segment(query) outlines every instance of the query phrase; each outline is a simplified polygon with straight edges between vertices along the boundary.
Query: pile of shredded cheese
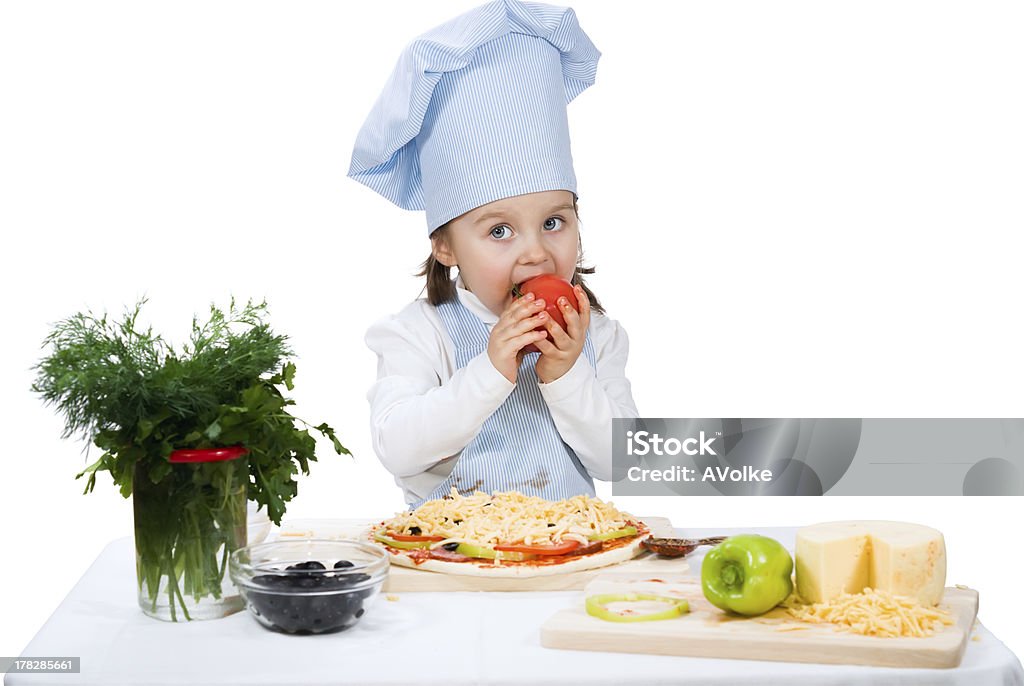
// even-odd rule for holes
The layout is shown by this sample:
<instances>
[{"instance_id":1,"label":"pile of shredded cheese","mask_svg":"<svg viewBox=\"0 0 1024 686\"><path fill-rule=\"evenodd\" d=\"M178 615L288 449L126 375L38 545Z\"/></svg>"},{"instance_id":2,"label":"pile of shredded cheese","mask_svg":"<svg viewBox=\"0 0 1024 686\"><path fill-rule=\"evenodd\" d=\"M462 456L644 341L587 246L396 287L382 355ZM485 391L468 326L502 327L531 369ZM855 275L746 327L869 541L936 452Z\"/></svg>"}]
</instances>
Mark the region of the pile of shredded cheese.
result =
<instances>
[{"instance_id":1,"label":"pile of shredded cheese","mask_svg":"<svg viewBox=\"0 0 1024 686\"><path fill-rule=\"evenodd\" d=\"M551 501L513 491L496 492L492 495L478 491L470 496L462 496L453 487L449 497L426 502L415 510L401 513L381 524L381 530L408 535L415 526L423 536L444 536L446 540L437 542L434 547L453 542L463 542L475 545L515 544L540 545L573 540L586 544L590 535L613 532L630 525L635 518L616 509L612 504L582 495L559 501Z\"/></svg>"},{"instance_id":2,"label":"pile of shredded cheese","mask_svg":"<svg viewBox=\"0 0 1024 686\"><path fill-rule=\"evenodd\" d=\"M800 621L815 623L831 623L840 631L882 637L919 637L930 636L943 625L950 625L954 623L948 611L937 608L924 607L914 599L866 587L863 592L858 594L844 593L830 601L812 604L802 604L792 598L783 605L789 614Z\"/></svg>"}]
</instances>

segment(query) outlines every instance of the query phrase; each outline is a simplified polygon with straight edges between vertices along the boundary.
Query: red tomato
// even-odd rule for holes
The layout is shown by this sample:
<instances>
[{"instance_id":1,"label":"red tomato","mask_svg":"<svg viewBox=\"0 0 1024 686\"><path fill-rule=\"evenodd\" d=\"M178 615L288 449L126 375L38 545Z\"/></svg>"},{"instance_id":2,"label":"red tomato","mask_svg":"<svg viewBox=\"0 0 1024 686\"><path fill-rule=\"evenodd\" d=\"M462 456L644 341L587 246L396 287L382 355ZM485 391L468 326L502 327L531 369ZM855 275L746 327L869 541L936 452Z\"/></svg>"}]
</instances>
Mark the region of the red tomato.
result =
<instances>
[{"instance_id":1,"label":"red tomato","mask_svg":"<svg viewBox=\"0 0 1024 686\"><path fill-rule=\"evenodd\" d=\"M568 540L557 544L535 545L518 544L516 545L494 545L495 550L517 552L529 553L541 555L562 555L579 548L581 544L577 541L573 540Z\"/></svg>"},{"instance_id":2,"label":"red tomato","mask_svg":"<svg viewBox=\"0 0 1024 686\"><path fill-rule=\"evenodd\" d=\"M528 280L519 285L517 289L519 295L524 296L529 293L533 293L535 298L544 300L546 305L545 310L550 317L564 329L567 325L557 301L563 295L577 312L578 306L576 295L571 284L563 279L552 274L544 274ZM531 344L522 349L527 353L539 351L535 345ZM535 331L545 331L545 327L537 327ZM553 342L552 336L548 334L548 341Z\"/></svg>"},{"instance_id":3,"label":"red tomato","mask_svg":"<svg viewBox=\"0 0 1024 686\"><path fill-rule=\"evenodd\" d=\"M393 534L389 532L388 537L396 541L410 542L439 541L445 540L443 536L425 536L415 535Z\"/></svg>"}]
</instances>

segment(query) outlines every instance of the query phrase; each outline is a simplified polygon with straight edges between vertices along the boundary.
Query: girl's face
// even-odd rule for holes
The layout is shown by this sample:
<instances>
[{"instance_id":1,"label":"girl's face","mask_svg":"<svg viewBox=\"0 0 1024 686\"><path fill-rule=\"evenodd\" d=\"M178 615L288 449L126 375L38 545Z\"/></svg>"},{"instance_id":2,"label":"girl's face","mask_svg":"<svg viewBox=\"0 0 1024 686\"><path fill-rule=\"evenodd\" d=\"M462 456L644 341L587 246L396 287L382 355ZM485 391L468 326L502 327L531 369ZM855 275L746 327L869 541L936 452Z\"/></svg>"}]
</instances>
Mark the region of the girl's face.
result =
<instances>
[{"instance_id":1,"label":"girl's face","mask_svg":"<svg viewBox=\"0 0 1024 686\"><path fill-rule=\"evenodd\" d=\"M451 221L445 234L435 239L432 246L434 257L445 266L457 266L465 284L493 314L500 315L513 299L511 292L514 285L541 274L555 274L567 280L572 278L577 261L579 240L578 220L573 205L573 195L569 190L539 192L506 198L483 205Z\"/></svg>"}]
</instances>

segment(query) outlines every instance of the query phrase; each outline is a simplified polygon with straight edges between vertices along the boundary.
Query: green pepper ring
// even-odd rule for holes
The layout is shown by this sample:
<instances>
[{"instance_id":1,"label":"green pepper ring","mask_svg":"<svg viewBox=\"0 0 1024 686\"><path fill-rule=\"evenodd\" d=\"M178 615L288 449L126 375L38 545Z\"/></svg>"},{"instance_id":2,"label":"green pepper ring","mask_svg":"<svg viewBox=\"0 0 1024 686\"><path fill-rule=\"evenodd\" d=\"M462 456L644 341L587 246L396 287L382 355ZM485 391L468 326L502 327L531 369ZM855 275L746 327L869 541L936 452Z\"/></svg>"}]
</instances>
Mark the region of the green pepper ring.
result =
<instances>
[{"instance_id":1,"label":"green pepper ring","mask_svg":"<svg viewBox=\"0 0 1024 686\"><path fill-rule=\"evenodd\" d=\"M428 548L434 543L430 541L415 542L397 541L385 535L381 530L373 534L376 541L397 549L408 550Z\"/></svg>"},{"instance_id":2,"label":"green pepper ring","mask_svg":"<svg viewBox=\"0 0 1024 686\"><path fill-rule=\"evenodd\" d=\"M689 612L689 603L685 599L638 593L629 593L625 594L600 594L587 597L585 601L585 607L587 614L603 620L621 622L651 621L675 618ZM635 602L638 601L655 601L668 604L670 608L658 612L633 615L625 615L608 610L606 606L614 602Z\"/></svg>"},{"instance_id":3,"label":"green pepper ring","mask_svg":"<svg viewBox=\"0 0 1024 686\"><path fill-rule=\"evenodd\" d=\"M588 540L593 541L605 541L630 536L634 536L638 534L638 529L634 526L627 526L621 529L602 534L595 534L588 536Z\"/></svg>"}]
</instances>

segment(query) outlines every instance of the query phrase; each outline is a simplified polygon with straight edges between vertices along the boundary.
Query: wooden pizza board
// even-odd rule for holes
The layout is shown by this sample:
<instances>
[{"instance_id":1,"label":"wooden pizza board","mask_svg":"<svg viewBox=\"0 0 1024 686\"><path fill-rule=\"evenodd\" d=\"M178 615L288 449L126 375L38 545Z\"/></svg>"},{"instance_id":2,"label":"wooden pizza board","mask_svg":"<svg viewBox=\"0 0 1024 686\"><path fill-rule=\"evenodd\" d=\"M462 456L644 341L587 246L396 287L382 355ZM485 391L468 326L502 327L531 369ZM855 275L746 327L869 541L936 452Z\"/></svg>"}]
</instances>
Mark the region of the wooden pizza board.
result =
<instances>
[{"instance_id":1,"label":"wooden pizza board","mask_svg":"<svg viewBox=\"0 0 1024 686\"><path fill-rule=\"evenodd\" d=\"M798 622L778 608L757 619L728 616L705 600L698 580L689 578L660 583L619 576L599 576L589 583L574 607L559 611L541 626L541 642L544 647L577 650L604 651L698 657L925 668L954 668L960 663L977 614L978 592L965 587L947 588L941 606L951 611L955 623L926 638L881 638L838 632L830 626ZM687 598L691 612L678 618L651 622L621 623L607 621L586 615L583 598L591 594L646 592Z\"/></svg>"},{"instance_id":2,"label":"wooden pizza board","mask_svg":"<svg viewBox=\"0 0 1024 686\"><path fill-rule=\"evenodd\" d=\"M671 578L685 573L689 567L685 559L664 559L645 551L641 555L629 561L606 567L570 573L531 578L494 578L449 574L427 571L392 564L383 591L390 592L527 591L557 591L582 589L591 581L602 575L615 577L621 575L642 578ZM279 531L271 535L270 540L305 538L348 539L363 540L363 535L369 526L381 520L363 519L340 519L336 520L299 520L284 523ZM641 517L655 536L673 536L673 529L669 519L658 517Z\"/></svg>"}]
</instances>

